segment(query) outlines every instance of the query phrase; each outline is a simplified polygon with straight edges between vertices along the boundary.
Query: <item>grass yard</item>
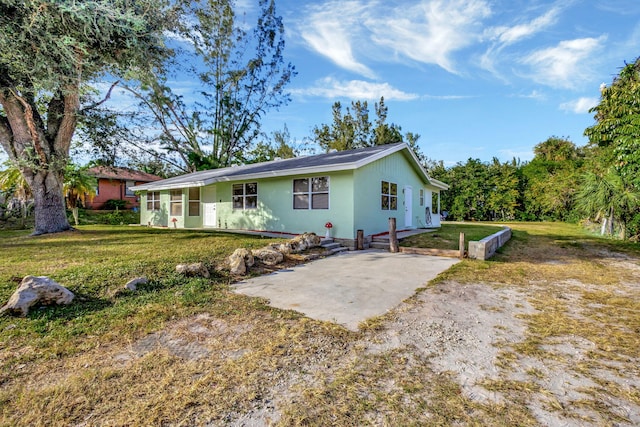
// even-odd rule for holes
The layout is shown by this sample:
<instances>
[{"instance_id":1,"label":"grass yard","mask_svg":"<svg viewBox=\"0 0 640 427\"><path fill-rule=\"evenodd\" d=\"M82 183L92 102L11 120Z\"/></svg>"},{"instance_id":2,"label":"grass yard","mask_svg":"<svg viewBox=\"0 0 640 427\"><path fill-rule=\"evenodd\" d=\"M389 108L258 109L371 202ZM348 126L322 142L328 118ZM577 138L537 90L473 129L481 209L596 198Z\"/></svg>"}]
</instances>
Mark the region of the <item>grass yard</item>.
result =
<instances>
[{"instance_id":1,"label":"grass yard","mask_svg":"<svg viewBox=\"0 0 640 427\"><path fill-rule=\"evenodd\" d=\"M502 227L492 225L469 223L445 223L442 224L441 228L431 232L419 234L407 237L400 242L400 246L409 247L442 249L457 250L459 247L459 236L461 232L465 234L465 245L467 246L469 241L476 241L495 233L502 229Z\"/></svg>"},{"instance_id":2,"label":"grass yard","mask_svg":"<svg viewBox=\"0 0 640 427\"><path fill-rule=\"evenodd\" d=\"M35 309L27 318L0 317L0 425L92 426L113 425L279 425L286 426L345 425L545 425L628 426L640 424L640 245L603 239L568 224L513 223L514 238L490 261L464 260L428 284L400 307L363 325L360 332L350 332L335 324L308 319L295 312L270 308L265 301L235 294L229 290L230 277L220 273L208 280L182 277L173 272L177 263L202 261L212 268L238 247L256 248L275 240L207 231L159 230L141 227L81 226L79 231L31 238L26 231L0 231L0 300L4 304L24 275L48 275L74 292L78 298L68 307ZM121 291L126 281L142 274L151 280L136 293ZM475 334L490 331L491 343L477 342ZM475 352L485 349L496 356L475 361ZM446 365L459 356L465 361ZM472 371L475 379L461 380ZM490 398L478 398L480 389Z\"/></svg>"}]
</instances>

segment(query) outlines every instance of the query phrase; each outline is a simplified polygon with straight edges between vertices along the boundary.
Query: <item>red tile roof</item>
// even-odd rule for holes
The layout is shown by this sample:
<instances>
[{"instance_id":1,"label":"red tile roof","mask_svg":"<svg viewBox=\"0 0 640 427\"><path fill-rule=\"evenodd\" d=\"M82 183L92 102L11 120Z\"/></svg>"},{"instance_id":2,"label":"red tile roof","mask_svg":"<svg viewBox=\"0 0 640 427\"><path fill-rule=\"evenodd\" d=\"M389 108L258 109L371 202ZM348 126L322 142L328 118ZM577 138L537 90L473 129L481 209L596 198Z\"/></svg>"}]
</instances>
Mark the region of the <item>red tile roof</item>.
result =
<instances>
[{"instance_id":1,"label":"red tile roof","mask_svg":"<svg viewBox=\"0 0 640 427\"><path fill-rule=\"evenodd\" d=\"M98 166L87 169L87 173L98 178L103 178L117 180L129 180L139 182L151 182L161 180L161 177L143 172L126 168L107 166Z\"/></svg>"}]
</instances>

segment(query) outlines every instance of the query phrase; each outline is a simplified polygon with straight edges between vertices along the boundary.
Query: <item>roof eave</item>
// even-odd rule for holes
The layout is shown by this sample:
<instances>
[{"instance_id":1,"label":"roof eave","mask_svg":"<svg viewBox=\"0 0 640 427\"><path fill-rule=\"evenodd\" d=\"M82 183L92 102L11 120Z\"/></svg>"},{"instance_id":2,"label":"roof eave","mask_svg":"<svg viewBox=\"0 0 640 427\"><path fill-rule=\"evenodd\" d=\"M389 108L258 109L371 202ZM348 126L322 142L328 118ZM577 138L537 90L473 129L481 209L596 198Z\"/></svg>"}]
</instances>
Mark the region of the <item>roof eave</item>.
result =
<instances>
[{"instance_id":1,"label":"roof eave","mask_svg":"<svg viewBox=\"0 0 640 427\"><path fill-rule=\"evenodd\" d=\"M135 191L158 191L163 190L178 189L192 187L201 187L207 185L206 181L192 181L190 182L182 182L169 184L155 185L152 183L129 187L130 190Z\"/></svg>"}]
</instances>

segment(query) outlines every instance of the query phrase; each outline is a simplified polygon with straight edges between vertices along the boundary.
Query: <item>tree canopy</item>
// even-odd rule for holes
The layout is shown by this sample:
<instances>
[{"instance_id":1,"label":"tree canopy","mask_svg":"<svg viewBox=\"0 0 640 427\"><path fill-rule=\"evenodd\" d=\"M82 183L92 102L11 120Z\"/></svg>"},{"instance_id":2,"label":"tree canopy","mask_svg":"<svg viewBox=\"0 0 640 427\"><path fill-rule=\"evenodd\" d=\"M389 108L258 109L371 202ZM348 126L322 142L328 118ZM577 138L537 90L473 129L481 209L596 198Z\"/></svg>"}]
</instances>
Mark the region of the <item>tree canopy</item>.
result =
<instances>
[{"instance_id":1,"label":"tree canopy","mask_svg":"<svg viewBox=\"0 0 640 427\"><path fill-rule=\"evenodd\" d=\"M376 117L374 126L371 122L369 116L369 107L367 101L351 101L351 107L347 106L343 114L341 102L337 101L332 105L332 111L333 123L313 127L313 139L324 151L335 150L340 151L401 142L405 139L401 133L401 127L394 124L387 124L388 109L382 96L379 102L374 104ZM416 142L420 135L414 134L408 134L413 146L417 148Z\"/></svg>"},{"instance_id":2,"label":"tree canopy","mask_svg":"<svg viewBox=\"0 0 640 427\"><path fill-rule=\"evenodd\" d=\"M610 86L602 88L600 103L590 111L595 113L596 124L586 129L585 134L589 139L590 143L606 149L600 153L602 162L615 167L621 174L629 177L636 185L640 184L640 57L630 64L626 64L615 78Z\"/></svg>"},{"instance_id":3,"label":"tree canopy","mask_svg":"<svg viewBox=\"0 0 640 427\"><path fill-rule=\"evenodd\" d=\"M92 1L6 0L0 4L0 144L17 165L34 194L35 208L35 234L63 231L70 228L66 215L62 190L63 177L68 158L72 138L81 114L99 103L83 98L90 84L106 74L128 78L159 65L167 53L163 41L163 34L172 16L164 0L96 0Z\"/></svg>"},{"instance_id":4,"label":"tree canopy","mask_svg":"<svg viewBox=\"0 0 640 427\"><path fill-rule=\"evenodd\" d=\"M181 168L186 171L224 167L243 160L244 154L259 140L262 116L268 111L290 102L285 87L296 74L293 64L284 61L284 28L281 17L277 14L275 0L260 0L257 20L250 30L237 15L235 2L231 0L182 1L180 5L181 17L174 33L189 45L179 55L189 66L181 70L200 84L197 102L187 101L173 90L166 78L152 78L135 87L127 87L139 99L143 111L151 113L151 123L160 129L158 140L165 151L177 154Z\"/></svg>"}]
</instances>

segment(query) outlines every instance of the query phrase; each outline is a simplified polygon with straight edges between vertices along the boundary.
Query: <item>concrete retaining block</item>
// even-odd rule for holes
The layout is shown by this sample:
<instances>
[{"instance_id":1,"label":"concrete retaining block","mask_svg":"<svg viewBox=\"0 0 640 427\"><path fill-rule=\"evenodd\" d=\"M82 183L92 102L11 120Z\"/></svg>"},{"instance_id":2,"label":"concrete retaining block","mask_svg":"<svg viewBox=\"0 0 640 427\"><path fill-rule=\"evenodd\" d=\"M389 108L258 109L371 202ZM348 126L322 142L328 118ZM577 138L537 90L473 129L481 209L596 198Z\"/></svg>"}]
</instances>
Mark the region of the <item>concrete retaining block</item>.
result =
<instances>
[{"instance_id":1,"label":"concrete retaining block","mask_svg":"<svg viewBox=\"0 0 640 427\"><path fill-rule=\"evenodd\" d=\"M468 257L474 259L484 260L488 259L495 254L496 250L505 244L512 236L512 232L509 227L505 227L504 229L485 238L479 241L469 241Z\"/></svg>"}]
</instances>

